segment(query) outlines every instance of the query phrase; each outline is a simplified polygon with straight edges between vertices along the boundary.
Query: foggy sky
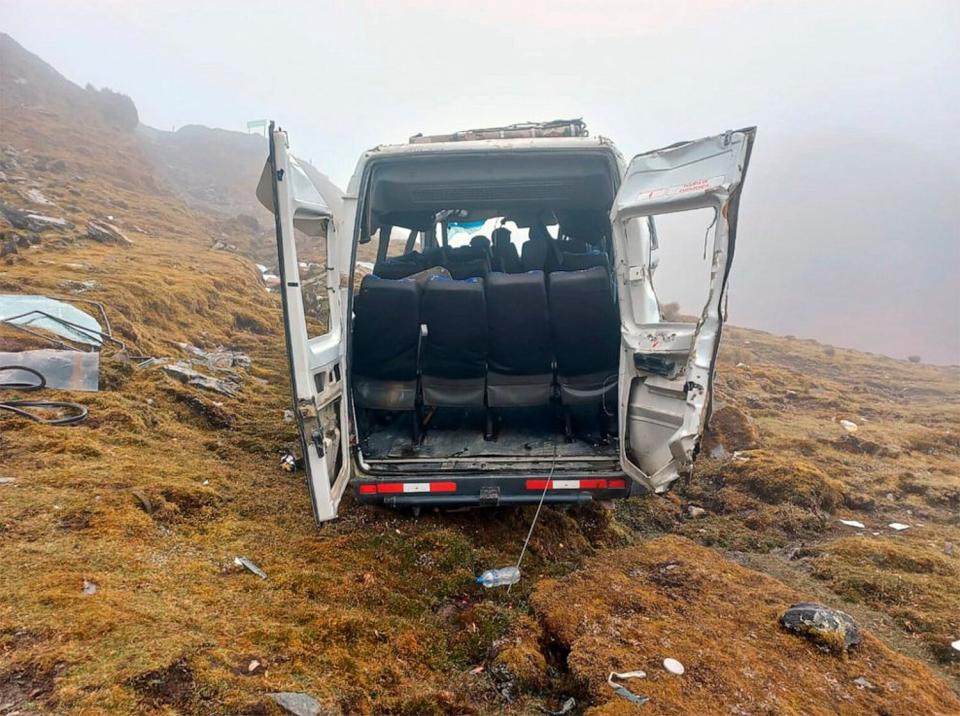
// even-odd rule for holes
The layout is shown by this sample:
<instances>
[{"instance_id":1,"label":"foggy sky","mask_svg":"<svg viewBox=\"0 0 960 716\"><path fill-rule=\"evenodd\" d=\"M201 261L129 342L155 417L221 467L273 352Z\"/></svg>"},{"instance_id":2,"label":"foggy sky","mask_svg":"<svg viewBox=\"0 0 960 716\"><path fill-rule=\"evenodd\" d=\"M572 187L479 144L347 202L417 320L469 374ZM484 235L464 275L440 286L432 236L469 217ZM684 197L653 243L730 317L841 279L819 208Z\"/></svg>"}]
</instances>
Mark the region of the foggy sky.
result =
<instances>
[{"instance_id":1,"label":"foggy sky","mask_svg":"<svg viewBox=\"0 0 960 716\"><path fill-rule=\"evenodd\" d=\"M960 2L715 2L708 0L681 2L462 2L431 0L385 3L286 2L274 10L265 3L0 0L0 28L75 82L111 87L134 97L142 122L165 130L191 123L241 130L249 119L274 118L289 130L294 148L345 187L360 152L379 143L400 142L416 132L435 133L528 120L584 116L592 133L612 137L626 156L682 140L756 124L760 131L742 203L740 235L731 283L730 320L744 325L902 357L915 353L935 362L960 363L960 80ZM696 286L681 286L679 294L699 295ZM702 247L702 235L692 238L695 255Z\"/></svg>"}]
</instances>

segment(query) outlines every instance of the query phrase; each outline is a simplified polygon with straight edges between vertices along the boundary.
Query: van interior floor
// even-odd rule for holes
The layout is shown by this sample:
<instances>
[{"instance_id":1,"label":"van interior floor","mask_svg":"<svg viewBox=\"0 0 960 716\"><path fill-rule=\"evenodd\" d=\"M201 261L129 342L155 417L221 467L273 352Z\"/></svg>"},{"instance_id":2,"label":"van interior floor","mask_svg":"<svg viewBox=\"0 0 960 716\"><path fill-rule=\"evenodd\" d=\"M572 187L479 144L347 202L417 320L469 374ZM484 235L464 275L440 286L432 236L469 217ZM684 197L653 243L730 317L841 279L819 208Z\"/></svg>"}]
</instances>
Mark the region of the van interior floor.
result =
<instances>
[{"instance_id":1,"label":"van interior floor","mask_svg":"<svg viewBox=\"0 0 960 716\"><path fill-rule=\"evenodd\" d=\"M571 443L565 440L559 408L550 405L540 408L500 409L495 441L484 440L484 411L446 408L425 412L425 427L421 443L414 446L411 429L411 415L398 413L373 415L367 425L367 436L360 444L364 458L370 461L437 459L448 460L479 458L511 458L522 462L526 458L540 460L553 458L555 449L558 459L579 458L599 462L616 461L618 454L615 426L611 425L609 438L601 440L599 422L596 415L578 416L574 423L577 436Z\"/></svg>"}]
</instances>

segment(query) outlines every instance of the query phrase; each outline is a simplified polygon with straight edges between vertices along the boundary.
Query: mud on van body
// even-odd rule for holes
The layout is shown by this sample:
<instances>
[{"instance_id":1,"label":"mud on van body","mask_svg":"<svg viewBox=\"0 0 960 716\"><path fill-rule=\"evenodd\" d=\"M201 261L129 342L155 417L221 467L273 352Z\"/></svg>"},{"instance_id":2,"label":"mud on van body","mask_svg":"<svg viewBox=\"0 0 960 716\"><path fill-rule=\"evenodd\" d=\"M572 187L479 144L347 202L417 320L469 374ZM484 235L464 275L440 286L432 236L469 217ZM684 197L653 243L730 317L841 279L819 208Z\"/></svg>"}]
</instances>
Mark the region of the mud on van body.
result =
<instances>
[{"instance_id":1,"label":"mud on van body","mask_svg":"<svg viewBox=\"0 0 960 716\"><path fill-rule=\"evenodd\" d=\"M257 194L275 215L284 320L298 426L315 516L320 521L332 519L349 481L354 483L358 500L398 506L455 506L520 504L539 501L578 502L619 497L641 490L660 492L691 469L710 408L712 379L724 316L727 282L733 255L740 193L756 129L735 130L637 155L627 165L609 139L588 137L581 121L575 120L471 131L437 137L414 136L408 144L378 147L363 154L346 193L289 152L287 134L270 126L270 153ZM710 267L701 315L692 321L665 320L653 281L658 258L657 217L706 209L711 218L703 252ZM296 233L326 238L322 280L329 316L322 335L310 336L298 266Z\"/></svg>"}]
</instances>

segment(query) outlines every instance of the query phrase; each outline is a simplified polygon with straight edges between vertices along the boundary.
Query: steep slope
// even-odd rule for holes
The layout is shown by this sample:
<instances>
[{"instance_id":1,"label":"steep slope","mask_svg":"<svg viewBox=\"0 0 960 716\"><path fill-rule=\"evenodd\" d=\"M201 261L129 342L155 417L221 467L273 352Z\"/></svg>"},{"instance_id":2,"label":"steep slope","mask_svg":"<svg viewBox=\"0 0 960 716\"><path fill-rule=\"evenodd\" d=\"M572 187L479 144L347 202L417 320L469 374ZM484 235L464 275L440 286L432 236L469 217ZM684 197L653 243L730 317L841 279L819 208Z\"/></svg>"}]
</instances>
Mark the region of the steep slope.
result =
<instances>
[{"instance_id":1,"label":"steep slope","mask_svg":"<svg viewBox=\"0 0 960 716\"><path fill-rule=\"evenodd\" d=\"M101 301L127 351L106 350L99 393L43 392L89 406L90 418L70 429L41 425L0 413L0 478L0 538L4 599L0 600L0 702L22 713L279 714L268 692L311 692L329 713L541 713L574 696L578 712L631 713L636 709L605 685L605 670L645 668L651 677L634 688L653 697L643 710L680 714L694 707L745 713L857 712L957 714L958 663L948 641L960 637L954 596L960 589L957 474L960 470L958 371L885 359L740 329L730 330L722 349L714 429L695 476L668 495L566 511L545 508L531 542L521 581L511 593L477 587L474 574L515 560L533 509L412 516L345 503L342 519L318 529L312 521L302 474L283 471L278 457L297 442L283 411L290 405L278 301L263 289L249 257L211 249L211 237L228 228L164 190L135 135L111 123L66 86L61 99L47 67L6 38L0 46L0 67L19 67L0 76L2 97L14 96L17 77L47 88L35 100L2 105L0 202L25 210L39 191L48 201L43 213L66 217L74 228L37 232L0 225L8 251L0 260L0 292L45 293ZM864 647L841 660L779 630L776 613L801 597L849 610L867 631ZM229 396L184 383L139 359L191 360L187 342L208 350L222 346L250 357L219 373L234 386ZM87 238L87 223L108 218L133 242L103 244ZM672 682L656 668L666 655L682 660L690 671ZM264 580L235 565L237 555L251 559L268 574ZM856 673L877 687L866 694L852 680ZM839 524L840 517L863 520L866 531ZM886 527L893 520L911 525L901 533ZM857 432L846 432L839 419L857 422Z\"/></svg>"}]
</instances>

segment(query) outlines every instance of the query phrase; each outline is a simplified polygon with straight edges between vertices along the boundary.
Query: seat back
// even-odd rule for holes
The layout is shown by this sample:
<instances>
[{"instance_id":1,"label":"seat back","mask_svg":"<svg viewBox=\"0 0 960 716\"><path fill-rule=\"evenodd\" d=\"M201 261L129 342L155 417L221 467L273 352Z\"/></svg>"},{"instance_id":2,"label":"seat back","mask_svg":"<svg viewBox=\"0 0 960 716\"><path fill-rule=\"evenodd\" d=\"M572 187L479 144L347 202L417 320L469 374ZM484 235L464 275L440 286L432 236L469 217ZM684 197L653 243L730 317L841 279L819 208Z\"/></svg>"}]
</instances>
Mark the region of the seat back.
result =
<instances>
[{"instance_id":1,"label":"seat back","mask_svg":"<svg viewBox=\"0 0 960 716\"><path fill-rule=\"evenodd\" d=\"M492 270L507 273L519 273L523 271L521 260L516 247L511 240L511 232L504 227L498 227L492 234Z\"/></svg>"},{"instance_id":2,"label":"seat back","mask_svg":"<svg viewBox=\"0 0 960 716\"><path fill-rule=\"evenodd\" d=\"M620 340L620 325L619 314L606 268L597 266L581 270L553 272L549 278L549 293L551 324L561 398L565 403L595 402L615 388L619 362Z\"/></svg>"},{"instance_id":3,"label":"seat back","mask_svg":"<svg viewBox=\"0 0 960 716\"><path fill-rule=\"evenodd\" d=\"M420 328L419 306L420 298L417 283L410 279L386 279L369 274L362 280L360 288L354 298L354 314L352 340L352 371L357 401L365 407L395 410L413 409L416 396L417 369Z\"/></svg>"},{"instance_id":4,"label":"seat back","mask_svg":"<svg viewBox=\"0 0 960 716\"><path fill-rule=\"evenodd\" d=\"M583 253L575 253L563 252L562 256L561 271L578 271L594 267L601 267L609 271L609 260L606 252L594 251Z\"/></svg>"},{"instance_id":5,"label":"seat back","mask_svg":"<svg viewBox=\"0 0 960 716\"><path fill-rule=\"evenodd\" d=\"M553 359L545 278L541 270L518 274L490 273L486 285L486 298L489 339L487 390L488 404L493 407L539 405L550 401Z\"/></svg>"},{"instance_id":6,"label":"seat back","mask_svg":"<svg viewBox=\"0 0 960 716\"><path fill-rule=\"evenodd\" d=\"M454 279L463 279L475 277L484 277L490 271L490 262L489 253L481 248L470 246L465 246L457 248L447 249L444 266Z\"/></svg>"},{"instance_id":7,"label":"seat back","mask_svg":"<svg viewBox=\"0 0 960 716\"><path fill-rule=\"evenodd\" d=\"M420 360L423 401L426 406L483 407L487 350L487 320L483 278L455 280L442 276L433 276L424 286L421 301L421 321L427 328L422 340Z\"/></svg>"}]
</instances>

